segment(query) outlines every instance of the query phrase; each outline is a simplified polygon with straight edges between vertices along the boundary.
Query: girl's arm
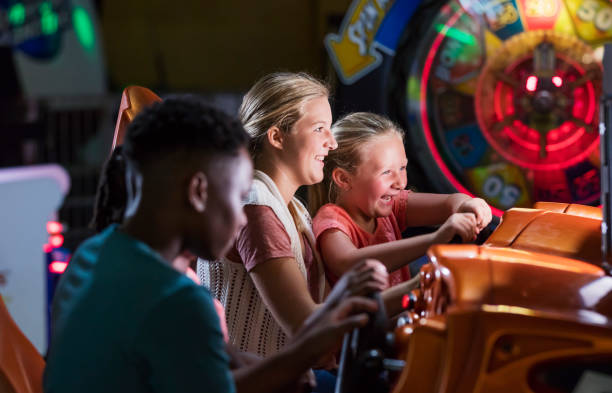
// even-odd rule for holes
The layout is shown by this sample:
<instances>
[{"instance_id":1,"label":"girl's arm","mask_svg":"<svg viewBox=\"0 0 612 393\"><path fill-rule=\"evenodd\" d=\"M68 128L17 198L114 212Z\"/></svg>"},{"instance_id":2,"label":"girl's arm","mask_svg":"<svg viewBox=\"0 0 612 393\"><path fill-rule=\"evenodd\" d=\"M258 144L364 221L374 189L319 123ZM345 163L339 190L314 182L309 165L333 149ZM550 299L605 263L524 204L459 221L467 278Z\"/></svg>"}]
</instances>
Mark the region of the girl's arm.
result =
<instances>
[{"instance_id":1,"label":"girl's arm","mask_svg":"<svg viewBox=\"0 0 612 393\"><path fill-rule=\"evenodd\" d=\"M305 320L311 316L321 305L314 302L308 290L306 282L293 258L279 258L260 263L251 270L250 275L262 299L285 333L292 337L301 328ZM359 261L341 277L323 304L335 304L345 297L359 295L364 295L371 292L383 290L387 285L388 278L386 270L378 261L365 260Z\"/></svg>"},{"instance_id":2,"label":"girl's arm","mask_svg":"<svg viewBox=\"0 0 612 393\"><path fill-rule=\"evenodd\" d=\"M418 193L414 192L407 195L406 206L407 221L412 226L426 226L439 225L443 223L454 213L473 213L476 218L476 223L479 230L488 225L492 218L491 209L482 198L473 198L462 193L446 194Z\"/></svg>"},{"instance_id":3,"label":"girl's arm","mask_svg":"<svg viewBox=\"0 0 612 393\"><path fill-rule=\"evenodd\" d=\"M354 265L357 261L367 258L372 258L377 259L383 263L390 273L402 267L411 261L424 254L430 245L434 243L435 233L431 233L400 240L358 248L353 243L345 233L339 230L333 229L329 229L322 233L318 238L321 255L325 262L326 266L334 275L339 277Z\"/></svg>"},{"instance_id":4,"label":"girl's arm","mask_svg":"<svg viewBox=\"0 0 612 393\"><path fill-rule=\"evenodd\" d=\"M310 294L305 280L294 258L277 258L265 261L257 265L250 271L250 275L262 299L285 333L291 336L300 328L305 320L317 307Z\"/></svg>"},{"instance_id":5,"label":"girl's arm","mask_svg":"<svg viewBox=\"0 0 612 393\"><path fill-rule=\"evenodd\" d=\"M357 248L345 233L336 229L329 229L320 234L317 240L324 260L327 267L334 275L339 276L356 264L359 260L370 258L377 259L385 265L389 272L397 270L418 257L422 256L432 244L449 242L457 234L465 240L473 240L477 234L474 215L470 213L456 213L451 215L436 232L380 244Z\"/></svg>"}]
</instances>

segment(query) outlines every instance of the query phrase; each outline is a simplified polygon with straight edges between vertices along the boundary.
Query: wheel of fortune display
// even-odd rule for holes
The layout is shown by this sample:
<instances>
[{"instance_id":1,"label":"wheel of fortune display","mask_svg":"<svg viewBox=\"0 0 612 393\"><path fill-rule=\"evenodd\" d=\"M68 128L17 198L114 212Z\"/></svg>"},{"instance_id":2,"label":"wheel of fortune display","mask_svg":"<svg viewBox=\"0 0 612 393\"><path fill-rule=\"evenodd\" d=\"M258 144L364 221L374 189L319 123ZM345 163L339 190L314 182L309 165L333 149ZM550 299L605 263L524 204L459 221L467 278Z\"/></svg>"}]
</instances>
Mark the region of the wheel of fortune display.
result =
<instances>
[{"instance_id":1,"label":"wheel of fortune display","mask_svg":"<svg viewBox=\"0 0 612 393\"><path fill-rule=\"evenodd\" d=\"M421 130L435 164L456 189L484 198L498 214L513 206L529 207L536 201L558 201L598 205L600 191L598 114L602 80L601 53L575 33L571 20L572 15L585 19L585 11L573 13L563 3L552 1L524 1L516 3L512 1L467 2L452 2L442 9L432 25L428 39L432 45L425 50L422 65L413 71L407 87L407 95L418 93L418 106L412 105L410 121ZM602 23L612 26L612 11Z\"/></svg>"},{"instance_id":2,"label":"wheel of fortune display","mask_svg":"<svg viewBox=\"0 0 612 393\"><path fill-rule=\"evenodd\" d=\"M459 191L486 199L497 216L510 207L531 207L537 200L600 205L599 104L601 94L603 45L612 38L612 2L605 0L399 0L383 2L355 0L348 11L339 33L328 36L326 44L340 81L336 96L344 110L373 110L388 114L406 129L406 148L409 160L417 169L410 180L422 189L439 192ZM351 54L350 42L355 42L360 54ZM395 25L396 36L390 33L392 22L400 20ZM377 15L378 19L368 19L368 15Z\"/></svg>"}]
</instances>

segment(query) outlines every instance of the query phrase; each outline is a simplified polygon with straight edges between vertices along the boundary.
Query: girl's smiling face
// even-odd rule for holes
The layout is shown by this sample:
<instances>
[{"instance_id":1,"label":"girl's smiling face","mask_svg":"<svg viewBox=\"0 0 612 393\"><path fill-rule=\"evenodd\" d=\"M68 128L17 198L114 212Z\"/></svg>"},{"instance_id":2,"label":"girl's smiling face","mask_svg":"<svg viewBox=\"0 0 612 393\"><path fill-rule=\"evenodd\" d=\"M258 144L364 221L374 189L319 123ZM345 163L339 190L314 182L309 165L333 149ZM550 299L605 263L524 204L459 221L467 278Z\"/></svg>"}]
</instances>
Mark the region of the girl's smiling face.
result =
<instances>
[{"instance_id":1,"label":"girl's smiling face","mask_svg":"<svg viewBox=\"0 0 612 393\"><path fill-rule=\"evenodd\" d=\"M360 150L361 161L352 173L347 174L348 185L342 193L341 204L357 222L367 223L378 217L385 217L391 214L394 200L407 185L407 177L406 172L407 160L402 139L400 135L394 132L387 132L371 139L362 146Z\"/></svg>"}]
</instances>

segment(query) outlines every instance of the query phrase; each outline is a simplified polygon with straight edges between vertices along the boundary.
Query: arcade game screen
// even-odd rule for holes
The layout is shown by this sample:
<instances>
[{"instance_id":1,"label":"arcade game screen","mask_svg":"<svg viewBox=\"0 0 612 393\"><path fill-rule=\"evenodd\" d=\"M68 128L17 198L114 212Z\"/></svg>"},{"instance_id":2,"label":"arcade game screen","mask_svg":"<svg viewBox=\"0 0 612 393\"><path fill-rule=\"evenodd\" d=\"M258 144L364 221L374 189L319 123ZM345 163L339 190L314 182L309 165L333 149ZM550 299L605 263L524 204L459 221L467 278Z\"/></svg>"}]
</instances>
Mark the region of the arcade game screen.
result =
<instances>
[{"instance_id":1,"label":"arcade game screen","mask_svg":"<svg viewBox=\"0 0 612 393\"><path fill-rule=\"evenodd\" d=\"M453 0L441 7L429 25L428 30L420 44L414 49L416 61L406 63L408 78L404 94L408 106L407 121L409 130L419 129L418 137L423 138L429 150L431 163L458 190L484 198L498 215L510 207L531 207L535 201L554 201L598 205L600 196L599 101L601 94L603 45L612 35L612 4L605 0Z\"/></svg>"}]
</instances>

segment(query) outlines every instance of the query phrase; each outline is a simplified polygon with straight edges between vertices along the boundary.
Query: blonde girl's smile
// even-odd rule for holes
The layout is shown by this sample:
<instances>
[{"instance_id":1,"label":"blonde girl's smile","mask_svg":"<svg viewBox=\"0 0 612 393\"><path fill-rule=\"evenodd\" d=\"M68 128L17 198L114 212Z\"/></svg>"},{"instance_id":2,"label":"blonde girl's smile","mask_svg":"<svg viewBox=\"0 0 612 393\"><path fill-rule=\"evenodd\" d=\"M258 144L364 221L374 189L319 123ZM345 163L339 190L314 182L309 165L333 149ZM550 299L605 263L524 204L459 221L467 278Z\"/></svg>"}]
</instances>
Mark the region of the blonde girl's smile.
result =
<instances>
[{"instance_id":1,"label":"blonde girl's smile","mask_svg":"<svg viewBox=\"0 0 612 393\"><path fill-rule=\"evenodd\" d=\"M401 136L390 132L372 138L360 148L360 158L359 163L352 173L347 173L347 183L337 202L342 206L361 223L369 227L371 222L377 217L386 217L392 213L393 204L407 184L406 168L407 162Z\"/></svg>"}]
</instances>

